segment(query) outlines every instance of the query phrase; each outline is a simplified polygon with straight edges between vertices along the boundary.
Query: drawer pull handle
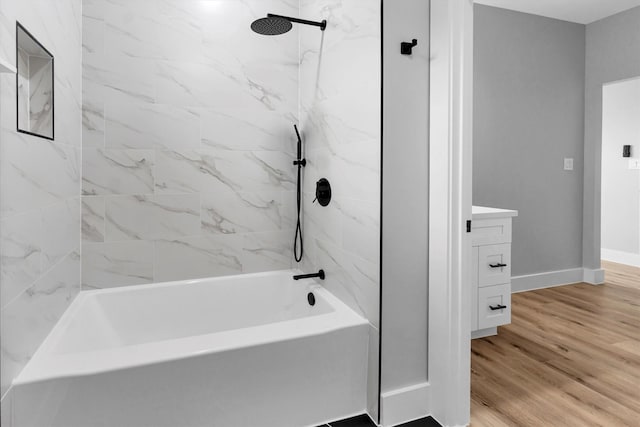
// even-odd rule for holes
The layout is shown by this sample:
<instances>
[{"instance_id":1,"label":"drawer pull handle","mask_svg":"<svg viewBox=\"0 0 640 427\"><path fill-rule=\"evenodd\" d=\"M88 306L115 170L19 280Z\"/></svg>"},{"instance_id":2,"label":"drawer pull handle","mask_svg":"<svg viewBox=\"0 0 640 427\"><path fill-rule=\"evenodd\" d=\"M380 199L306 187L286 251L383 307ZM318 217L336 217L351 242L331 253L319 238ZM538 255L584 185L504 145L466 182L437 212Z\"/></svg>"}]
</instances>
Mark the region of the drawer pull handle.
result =
<instances>
[{"instance_id":1,"label":"drawer pull handle","mask_svg":"<svg viewBox=\"0 0 640 427\"><path fill-rule=\"evenodd\" d=\"M492 268L502 268L507 266L507 264L499 263L495 264L490 264L488 265Z\"/></svg>"},{"instance_id":2,"label":"drawer pull handle","mask_svg":"<svg viewBox=\"0 0 640 427\"><path fill-rule=\"evenodd\" d=\"M498 304L500 305L494 306L489 306L489 308L493 311L505 309L507 308L507 306Z\"/></svg>"}]
</instances>

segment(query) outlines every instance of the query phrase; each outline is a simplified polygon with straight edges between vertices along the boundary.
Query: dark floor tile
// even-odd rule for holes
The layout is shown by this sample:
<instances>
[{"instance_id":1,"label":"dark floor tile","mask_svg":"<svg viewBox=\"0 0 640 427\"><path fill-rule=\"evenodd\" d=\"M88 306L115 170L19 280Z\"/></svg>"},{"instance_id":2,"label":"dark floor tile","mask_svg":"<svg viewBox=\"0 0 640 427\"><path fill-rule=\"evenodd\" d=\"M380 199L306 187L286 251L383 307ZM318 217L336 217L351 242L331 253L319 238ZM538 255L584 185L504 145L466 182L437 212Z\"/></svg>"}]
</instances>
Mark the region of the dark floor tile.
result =
<instances>
[{"instance_id":1,"label":"dark floor tile","mask_svg":"<svg viewBox=\"0 0 640 427\"><path fill-rule=\"evenodd\" d=\"M408 423L403 424L398 427L443 427L436 420L431 417L427 417L419 420L412 421Z\"/></svg>"},{"instance_id":2,"label":"dark floor tile","mask_svg":"<svg viewBox=\"0 0 640 427\"><path fill-rule=\"evenodd\" d=\"M352 418L340 421L335 422L331 422L329 425L332 427L375 427L375 425L367 415L361 415Z\"/></svg>"},{"instance_id":3,"label":"dark floor tile","mask_svg":"<svg viewBox=\"0 0 640 427\"><path fill-rule=\"evenodd\" d=\"M376 427L376 426L367 415L361 415L349 419L328 423L326 427ZM419 420L415 420L398 426L399 427L442 427L436 420L431 417L427 417ZM320 427L324 427L326 426L317 426Z\"/></svg>"}]
</instances>

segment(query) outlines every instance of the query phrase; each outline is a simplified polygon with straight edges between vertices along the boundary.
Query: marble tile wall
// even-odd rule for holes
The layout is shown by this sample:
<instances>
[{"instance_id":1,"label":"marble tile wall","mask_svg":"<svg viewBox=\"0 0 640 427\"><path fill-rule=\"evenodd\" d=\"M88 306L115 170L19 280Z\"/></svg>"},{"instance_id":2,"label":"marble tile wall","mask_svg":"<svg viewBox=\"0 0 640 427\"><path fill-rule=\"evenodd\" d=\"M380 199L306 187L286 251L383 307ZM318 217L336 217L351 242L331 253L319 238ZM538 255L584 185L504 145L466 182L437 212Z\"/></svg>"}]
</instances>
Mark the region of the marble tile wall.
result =
<instances>
[{"instance_id":1,"label":"marble tile wall","mask_svg":"<svg viewBox=\"0 0 640 427\"><path fill-rule=\"evenodd\" d=\"M18 96L17 100L18 118L18 125L20 129L29 130L30 126L29 120L30 116L29 109L29 57L27 53L18 48L17 63L16 67L17 71L17 88Z\"/></svg>"},{"instance_id":2,"label":"marble tile wall","mask_svg":"<svg viewBox=\"0 0 640 427\"><path fill-rule=\"evenodd\" d=\"M249 24L269 12L291 15L298 15L298 0L83 0L83 44L82 285L88 289L291 268L295 197L293 124L298 122L298 28L280 37L263 37L250 31Z\"/></svg>"},{"instance_id":3,"label":"marble tile wall","mask_svg":"<svg viewBox=\"0 0 640 427\"><path fill-rule=\"evenodd\" d=\"M55 117L56 139L51 141L16 132L16 75L0 74L0 230L1 390L4 408L8 388L80 289L81 155L82 99L81 26L81 0L26 0L14 1L0 0L0 56L12 63L16 60L15 43L16 21L20 22L55 55Z\"/></svg>"},{"instance_id":4,"label":"marble tile wall","mask_svg":"<svg viewBox=\"0 0 640 427\"><path fill-rule=\"evenodd\" d=\"M53 119L55 109L51 108L53 97L53 89L52 72L53 64L50 58L44 58L30 55L29 60L29 118L30 124L28 129L34 133L51 137L54 133Z\"/></svg>"},{"instance_id":5,"label":"marble tile wall","mask_svg":"<svg viewBox=\"0 0 640 427\"><path fill-rule=\"evenodd\" d=\"M53 82L51 78L53 65L50 59L29 54L24 48L18 48L17 62L18 94L17 103L18 113L18 127L22 130L49 137L53 136L53 121L54 109L50 108L53 96L52 86Z\"/></svg>"},{"instance_id":6,"label":"marble tile wall","mask_svg":"<svg viewBox=\"0 0 640 427\"><path fill-rule=\"evenodd\" d=\"M305 143L305 156L309 165L305 171L304 223L306 260L304 269L312 271L323 267L327 275L324 285L334 294L370 321L369 400L369 414L377 417L379 317L380 195L381 136L380 131L381 45L380 0L300 0L300 16L308 19L329 21L325 33L311 27L300 27L300 121ZM323 177L328 178L332 186L333 198L329 206L323 207L313 202L316 181Z\"/></svg>"}]
</instances>

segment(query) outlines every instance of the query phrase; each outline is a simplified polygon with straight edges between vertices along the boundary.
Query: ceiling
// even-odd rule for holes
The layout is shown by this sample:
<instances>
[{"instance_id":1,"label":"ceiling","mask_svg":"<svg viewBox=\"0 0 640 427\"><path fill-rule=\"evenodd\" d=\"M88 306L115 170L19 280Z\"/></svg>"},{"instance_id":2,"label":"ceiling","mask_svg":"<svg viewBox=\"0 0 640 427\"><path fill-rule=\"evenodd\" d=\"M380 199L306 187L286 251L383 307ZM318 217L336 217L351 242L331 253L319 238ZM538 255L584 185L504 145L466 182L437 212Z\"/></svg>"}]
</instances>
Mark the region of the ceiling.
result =
<instances>
[{"instance_id":1,"label":"ceiling","mask_svg":"<svg viewBox=\"0 0 640 427\"><path fill-rule=\"evenodd\" d=\"M604 18L640 5L640 0L475 0L476 3L527 13L549 17L583 24L587 24Z\"/></svg>"}]
</instances>

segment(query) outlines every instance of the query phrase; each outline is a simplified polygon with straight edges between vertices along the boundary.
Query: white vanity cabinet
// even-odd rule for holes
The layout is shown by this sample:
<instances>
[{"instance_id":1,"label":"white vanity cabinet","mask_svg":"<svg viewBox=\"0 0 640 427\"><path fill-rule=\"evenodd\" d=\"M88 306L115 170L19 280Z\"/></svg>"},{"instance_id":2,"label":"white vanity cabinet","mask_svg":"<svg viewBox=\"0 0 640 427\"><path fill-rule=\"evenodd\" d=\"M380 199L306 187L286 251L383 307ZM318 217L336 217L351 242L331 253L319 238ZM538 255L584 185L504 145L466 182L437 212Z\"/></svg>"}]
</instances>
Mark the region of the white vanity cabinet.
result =
<instances>
[{"instance_id":1,"label":"white vanity cabinet","mask_svg":"<svg viewBox=\"0 0 640 427\"><path fill-rule=\"evenodd\" d=\"M472 213L472 258L471 303L471 338L477 338L496 334L498 326L510 323L511 319L511 260L512 218L517 216L517 211L485 207L474 206Z\"/></svg>"}]
</instances>

